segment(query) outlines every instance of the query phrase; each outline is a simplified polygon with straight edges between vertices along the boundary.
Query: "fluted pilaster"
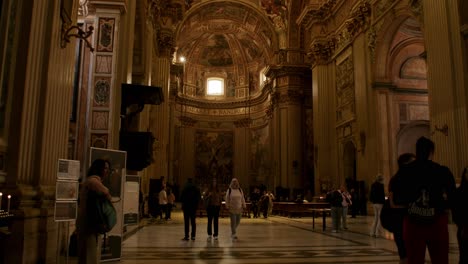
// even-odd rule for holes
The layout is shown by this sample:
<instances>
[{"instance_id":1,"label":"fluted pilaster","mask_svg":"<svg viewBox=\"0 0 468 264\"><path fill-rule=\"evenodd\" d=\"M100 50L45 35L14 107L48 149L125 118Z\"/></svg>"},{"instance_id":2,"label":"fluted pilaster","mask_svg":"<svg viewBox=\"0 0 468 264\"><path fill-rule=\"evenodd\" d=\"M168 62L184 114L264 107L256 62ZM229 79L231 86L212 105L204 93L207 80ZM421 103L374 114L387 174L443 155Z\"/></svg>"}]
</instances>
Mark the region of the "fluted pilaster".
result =
<instances>
[{"instance_id":1,"label":"fluted pilaster","mask_svg":"<svg viewBox=\"0 0 468 264\"><path fill-rule=\"evenodd\" d=\"M320 188L322 184L327 184L330 179L332 184L337 182L337 176L336 149L335 136L336 132L335 127L335 106L334 102L335 90L334 64L327 64L325 65L317 65L312 69L313 91L313 109L314 115L313 119L314 131L315 157L316 193L320 193Z\"/></svg>"},{"instance_id":2,"label":"fluted pilaster","mask_svg":"<svg viewBox=\"0 0 468 264\"><path fill-rule=\"evenodd\" d=\"M154 86L158 86L162 88L164 96L164 101L161 105L151 107L150 118L150 129L156 139L153 153L154 163L149 168L149 175L152 177L158 178L162 176L168 177L168 165L169 161L167 148L169 141L169 120L170 122L169 113L169 87L170 69L171 59L168 57L159 57L153 59L151 85Z\"/></svg>"},{"instance_id":3,"label":"fluted pilaster","mask_svg":"<svg viewBox=\"0 0 468 264\"><path fill-rule=\"evenodd\" d=\"M456 0L450 0L444 1L432 0L424 2L423 10L424 14L424 29L425 44L427 51L428 79L430 114L432 137L436 144L435 159L440 162L449 166L458 177L460 170L468 163L468 129L466 108L467 102L464 86L462 51L460 30Z\"/></svg>"}]
</instances>

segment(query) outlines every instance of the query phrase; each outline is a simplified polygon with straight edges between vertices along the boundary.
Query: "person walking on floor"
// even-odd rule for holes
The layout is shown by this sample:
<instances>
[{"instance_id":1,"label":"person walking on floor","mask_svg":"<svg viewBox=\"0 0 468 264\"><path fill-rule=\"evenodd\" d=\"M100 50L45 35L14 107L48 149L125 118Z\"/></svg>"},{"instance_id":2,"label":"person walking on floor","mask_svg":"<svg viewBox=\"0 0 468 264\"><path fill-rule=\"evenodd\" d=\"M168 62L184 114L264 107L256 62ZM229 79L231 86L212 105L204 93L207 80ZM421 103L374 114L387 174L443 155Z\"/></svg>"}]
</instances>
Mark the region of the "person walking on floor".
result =
<instances>
[{"instance_id":1,"label":"person walking on floor","mask_svg":"<svg viewBox=\"0 0 468 264\"><path fill-rule=\"evenodd\" d=\"M450 170L446 167L432 161L435 148L434 142L427 138L422 137L417 140L416 147L416 160L405 166L398 171L393 184L393 200L395 204L407 207L407 214L404 218L403 223L403 237L405 244L409 264L420 264L425 263L425 255L427 247L432 263L443 264L448 264L449 254L448 213L455 189L455 180Z\"/></svg>"},{"instance_id":2,"label":"person walking on floor","mask_svg":"<svg viewBox=\"0 0 468 264\"><path fill-rule=\"evenodd\" d=\"M330 203L331 208L332 228L332 232L335 233L339 232L341 228L341 223L343 208L342 201L343 203L343 198L339 189L334 189L327 193L326 198L327 202Z\"/></svg>"},{"instance_id":3,"label":"person walking on floor","mask_svg":"<svg viewBox=\"0 0 468 264\"><path fill-rule=\"evenodd\" d=\"M216 241L218 240L219 220L219 216L222 199L222 195L219 190L216 179L213 179L213 181L209 188L206 192L204 199L206 199L206 206L208 222L207 225L207 232L208 236L207 241L211 241L212 239Z\"/></svg>"},{"instance_id":4,"label":"person walking on floor","mask_svg":"<svg viewBox=\"0 0 468 264\"><path fill-rule=\"evenodd\" d=\"M405 215L407 211L406 207L395 204L393 199L394 195L393 193L395 177L394 175L390 180L388 188L389 192L389 200L392 214L393 218L392 224L393 228L394 241L397 247L400 259L400 263L403 264L407 263L407 256L406 249L404 244L403 235L403 220ZM417 157L411 153L405 153L400 155L398 159L398 165L399 169L414 161Z\"/></svg>"},{"instance_id":5,"label":"person walking on floor","mask_svg":"<svg viewBox=\"0 0 468 264\"><path fill-rule=\"evenodd\" d=\"M242 213L246 208L246 204L243 192L238 182L237 178L233 178L226 193L225 201L226 203L226 209L230 212L231 233L231 237L234 241L238 239L237 233L237 229L240 223Z\"/></svg>"},{"instance_id":6,"label":"person walking on floor","mask_svg":"<svg viewBox=\"0 0 468 264\"><path fill-rule=\"evenodd\" d=\"M175 202L175 196L170 187L168 187L167 190L167 201L166 216L166 220L171 220L171 216L172 210L174 206Z\"/></svg>"},{"instance_id":7,"label":"person walking on floor","mask_svg":"<svg viewBox=\"0 0 468 264\"><path fill-rule=\"evenodd\" d=\"M371 229L370 236L374 237L378 237L382 229L380 219L380 214L384 205L385 201L384 178L382 174L377 174L375 182L371 185L370 196L370 201L373 205L374 217L373 224Z\"/></svg>"},{"instance_id":8,"label":"person walking on floor","mask_svg":"<svg viewBox=\"0 0 468 264\"><path fill-rule=\"evenodd\" d=\"M196 214L199 204L201 198L201 194L199 189L193 182L192 178L188 178L186 184L182 190L180 199L181 199L183 213L184 219L184 236L182 240L187 241L189 240L189 235L190 227L191 225L191 231L190 236L191 240L195 240L196 234L196 219L195 221Z\"/></svg>"},{"instance_id":9,"label":"person walking on floor","mask_svg":"<svg viewBox=\"0 0 468 264\"><path fill-rule=\"evenodd\" d=\"M163 183L161 191L159 193L158 197L158 201L160 208L159 215L161 221L163 218L163 211L165 215L165 220L167 220L167 208L168 202L166 190L166 185L167 184Z\"/></svg>"},{"instance_id":10,"label":"person walking on floor","mask_svg":"<svg viewBox=\"0 0 468 264\"><path fill-rule=\"evenodd\" d=\"M79 197L78 214L76 223L77 229L78 251L78 264L95 264L100 263L101 255L101 235L97 232L95 227L96 223L90 222L88 205L93 205L90 201L95 197L99 196L109 200L111 200L111 195L108 188L101 182L109 176L111 165L109 161L102 159L95 159L88 171L86 179L81 184Z\"/></svg>"},{"instance_id":11,"label":"person walking on floor","mask_svg":"<svg viewBox=\"0 0 468 264\"><path fill-rule=\"evenodd\" d=\"M453 210L453 220L457 227L457 237L459 248L459 264L468 264L468 167L466 167L463 172L460 186L456 190L454 195Z\"/></svg>"},{"instance_id":12,"label":"person walking on floor","mask_svg":"<svg viewBox=\"0 0 468 264\"><path fill-rule=\"evenodd\" d=\"M347 230L347 221L348 209L351 205L352 207L352 202L350 193L347 191L345 186L343 184L340 189L340 192L343 198L342 203L343 210L342 211L342 226L344 230Z\"/></svg>"}]
</instances>

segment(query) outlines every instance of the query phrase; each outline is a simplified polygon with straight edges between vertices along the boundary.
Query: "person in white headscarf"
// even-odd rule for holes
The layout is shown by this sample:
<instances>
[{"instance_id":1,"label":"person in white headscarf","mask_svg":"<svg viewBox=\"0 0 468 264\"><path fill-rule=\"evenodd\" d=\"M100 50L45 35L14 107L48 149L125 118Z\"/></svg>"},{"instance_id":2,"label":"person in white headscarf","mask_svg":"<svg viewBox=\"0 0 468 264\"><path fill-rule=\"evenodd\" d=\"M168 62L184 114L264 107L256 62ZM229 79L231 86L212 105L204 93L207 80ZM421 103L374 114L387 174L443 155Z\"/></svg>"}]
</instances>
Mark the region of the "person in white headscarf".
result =
<instances>
[{"instance_id":1,"label":"person in white headscarf","mask_svg":"<svg viewBox=\"0 0 468 264\"><path fill-rule=\"evenodd\" d=\"M246 204L243 192L241 188L237 179L233 178L230 183L229 188L226 192L225 203L226 201L226 209L230 212L231 232L231 236L233 240L238 240L237 233L237 227L239 226L242 213L246 208Z\"/></svg>"}]
</instances>

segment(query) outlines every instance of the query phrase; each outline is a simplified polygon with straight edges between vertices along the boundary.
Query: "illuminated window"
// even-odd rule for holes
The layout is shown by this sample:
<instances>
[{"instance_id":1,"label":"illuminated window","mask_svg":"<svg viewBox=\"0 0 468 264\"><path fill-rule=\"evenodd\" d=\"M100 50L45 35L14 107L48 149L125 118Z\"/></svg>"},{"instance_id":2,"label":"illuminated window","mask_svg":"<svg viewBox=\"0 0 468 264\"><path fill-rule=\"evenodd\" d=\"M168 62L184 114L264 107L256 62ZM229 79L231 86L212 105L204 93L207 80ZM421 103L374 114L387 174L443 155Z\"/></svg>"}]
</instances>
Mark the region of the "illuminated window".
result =
<instances>
[{"instance_id":1,"label":"illuminated window","mask_svg":"<svg viewBox=\"0 0 468 264\"><path fill-rule=\"evenodd\" d=\"M207 83L207 95L216 96L224 95L224 79L220 78L208 78Z\"/></svg>"}]
</instances>

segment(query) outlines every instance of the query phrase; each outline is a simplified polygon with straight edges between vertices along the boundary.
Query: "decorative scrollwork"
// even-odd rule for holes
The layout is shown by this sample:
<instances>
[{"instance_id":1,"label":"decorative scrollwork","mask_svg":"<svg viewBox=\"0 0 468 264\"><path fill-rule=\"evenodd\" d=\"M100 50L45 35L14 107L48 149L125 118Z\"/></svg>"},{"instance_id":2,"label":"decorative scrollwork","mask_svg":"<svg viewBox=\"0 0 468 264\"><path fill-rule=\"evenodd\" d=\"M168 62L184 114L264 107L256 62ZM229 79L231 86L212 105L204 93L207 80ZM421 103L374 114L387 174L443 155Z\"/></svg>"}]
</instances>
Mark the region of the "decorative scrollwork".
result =
<instances>
[{"instance_id":1,"label":"decorative scrollwork","mask_svg":"<svg viewBox=\"0 0 468 264\"><path fill-rule=\"evenodd\" d=\"M94 30L94 26L89 26L87 31L83 31L79 25L77 25L71 26L71 25L67 23L63 23L62 28L62 34L61 47L64 48L66 47L67 43L70 43L70 39L71 37L75 37L79 39L82 39L86 44L86 45L90 50L91 52L95 51L88 39L88 37L92 35ZM72 33L72 30L76 30L76 33Z\"/></svg>"},{"instance_id":2,"label":"decorative scrollwork","mask_svg":"<svg viewBox=\"0 0 468 264\"><path fill-rule=\"evenodd\" d=\"M432 135L436 133L434 132L439 132L446 136L448 136L448 129L449 129L447 124L446 124L441 127L440 127L436 125L434 126L434 130L432 131Z\"/></svg>"}]
</instances>

